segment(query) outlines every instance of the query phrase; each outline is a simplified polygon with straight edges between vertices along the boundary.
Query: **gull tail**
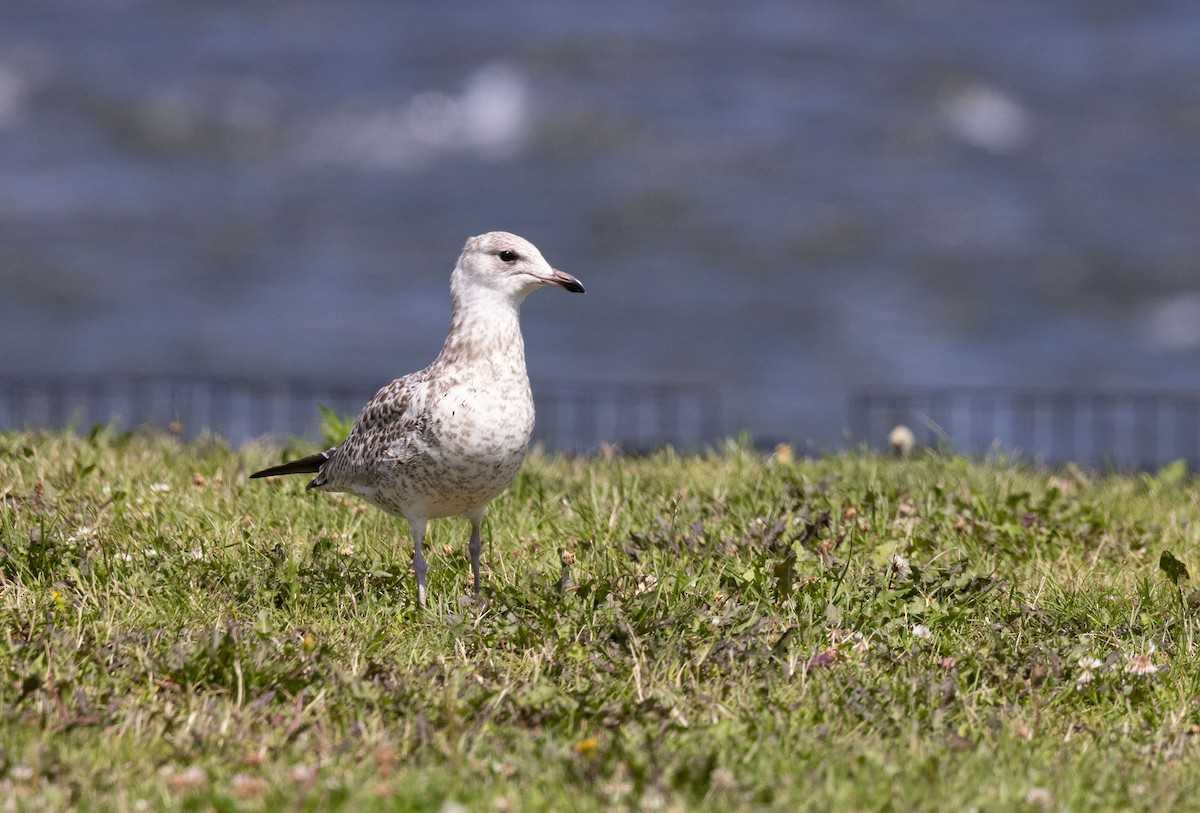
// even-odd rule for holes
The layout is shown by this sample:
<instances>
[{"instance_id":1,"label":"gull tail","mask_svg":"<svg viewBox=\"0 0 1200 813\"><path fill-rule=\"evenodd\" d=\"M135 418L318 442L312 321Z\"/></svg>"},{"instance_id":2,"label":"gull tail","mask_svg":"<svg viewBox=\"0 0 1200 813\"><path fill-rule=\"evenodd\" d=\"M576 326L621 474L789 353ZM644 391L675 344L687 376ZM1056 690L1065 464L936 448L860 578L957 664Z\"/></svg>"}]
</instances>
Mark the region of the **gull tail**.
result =
<instances>
[{"instance_id":1,"label":"gull tail","mask_svg":"<svg viewBox=\"0 0 1200 813\"><path fill-rule=\"evenodd\" d=\"M251 474L249 478L258 478L282 475L314 473L318 473L323 465L330 459L332 449L314 454L279 465L264 469ZM321 478L319 476L307 487L311 488L315 486Z\"/></svg>"}]
</instances>

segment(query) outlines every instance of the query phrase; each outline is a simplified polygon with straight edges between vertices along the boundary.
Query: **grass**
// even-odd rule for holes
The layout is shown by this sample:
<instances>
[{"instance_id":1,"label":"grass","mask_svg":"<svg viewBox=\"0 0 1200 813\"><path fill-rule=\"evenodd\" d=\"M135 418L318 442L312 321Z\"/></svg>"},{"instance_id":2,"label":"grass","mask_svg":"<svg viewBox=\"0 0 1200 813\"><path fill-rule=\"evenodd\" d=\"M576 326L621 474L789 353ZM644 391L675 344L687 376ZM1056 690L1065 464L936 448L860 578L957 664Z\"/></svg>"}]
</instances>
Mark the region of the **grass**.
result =
<instances>
[{"instance_id":1,"label":"grass","mask_svg":"<svg viewBox=\"0 0 1200 813\"><path fill-rule=\"evenodd\" d=\"M466 523L446 520L430 526L430 607L418 608L403 523L348 498L303 493L304 478L250 483L246 473L298 451L97 430L84 439L68 433L0 433L0 800L16 810L900 810L1159 810L1200 806L1200 675L1195 638L1197 594L1179 568L1200 567L1200 486L1178 465L1153 476L1101 476L931 454L903 461L865 454L773 461L734 444L706 455L578 459L535 453L485 523L483 610L469 598Z\"/></svg>"}]
</instances>

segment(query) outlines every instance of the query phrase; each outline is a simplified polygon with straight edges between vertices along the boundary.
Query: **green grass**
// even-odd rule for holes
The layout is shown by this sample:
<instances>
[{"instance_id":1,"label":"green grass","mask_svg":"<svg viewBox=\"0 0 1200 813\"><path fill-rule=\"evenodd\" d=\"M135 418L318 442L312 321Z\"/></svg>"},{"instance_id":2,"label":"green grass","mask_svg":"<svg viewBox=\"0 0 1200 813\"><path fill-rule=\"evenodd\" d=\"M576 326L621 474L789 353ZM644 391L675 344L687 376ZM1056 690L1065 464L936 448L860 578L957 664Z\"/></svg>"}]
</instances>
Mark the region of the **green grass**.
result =
<instances>
[{"instance_id":1,"label":"green grass","mask_svg":"<svg viewBox=\"0 0 1200 813\"><path fill-rule=\"evenodd\" d=\"M100 430L83 439L67 433L0 435L0 798L18 810L451 810L448 800L473 810L1156 810L1200 806L1200 675L1195 638L1198 595L1170 564L1200 568L1200 485L1178 466L1154 476L1100 476L927 454L904 462L862 453L776 462L732 444L707 455L579 460L534 453L514 486L492 505L485 528L483 609L470 600L465 522L435 521L428 536L430 607L417 607L404 523L348 498L303 493L304 478L247 482L246 473L297 451Z\"/></svg>"}]
</instances>

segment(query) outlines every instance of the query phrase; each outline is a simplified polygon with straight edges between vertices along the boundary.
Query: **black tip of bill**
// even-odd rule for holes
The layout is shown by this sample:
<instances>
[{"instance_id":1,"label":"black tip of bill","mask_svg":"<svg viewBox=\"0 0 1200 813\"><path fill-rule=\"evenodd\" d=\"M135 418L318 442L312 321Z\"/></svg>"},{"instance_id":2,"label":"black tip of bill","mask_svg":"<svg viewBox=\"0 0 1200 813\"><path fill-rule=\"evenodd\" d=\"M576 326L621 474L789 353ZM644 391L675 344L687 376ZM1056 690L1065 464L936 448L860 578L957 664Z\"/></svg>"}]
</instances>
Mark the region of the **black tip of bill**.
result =
<instances>
[{"instance_id":1,"label":"black tip of bill","mask_svg":"<svg viewBox=\"0 0 1200 813\"><path fill-rule=\"evenodd\" d=\"M552 269L551 275L543 278L543 282L559 286L570 292L579 293L585 293L583 285L573 276L557 269Z\"/></svg>"}]
</instances>

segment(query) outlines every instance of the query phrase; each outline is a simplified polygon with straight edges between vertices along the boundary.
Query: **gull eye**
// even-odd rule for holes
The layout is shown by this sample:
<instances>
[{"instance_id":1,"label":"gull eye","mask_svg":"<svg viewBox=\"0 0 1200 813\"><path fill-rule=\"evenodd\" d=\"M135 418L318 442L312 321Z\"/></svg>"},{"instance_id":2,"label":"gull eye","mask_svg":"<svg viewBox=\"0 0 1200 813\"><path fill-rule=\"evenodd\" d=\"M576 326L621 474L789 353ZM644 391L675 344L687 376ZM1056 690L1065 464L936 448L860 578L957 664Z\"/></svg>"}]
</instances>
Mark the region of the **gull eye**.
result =
<instances>
[{"instance_id":1,"label":"gull eye","mask_svg":"<svg viewBox=\"0 0 1200 813\"><path fill-rule=\"evenodd\" d=\"M518 259L518 255L516 252L509 250L502 250L497 255L504 263L512 263Z\"/></svg>"}]
</instances>

